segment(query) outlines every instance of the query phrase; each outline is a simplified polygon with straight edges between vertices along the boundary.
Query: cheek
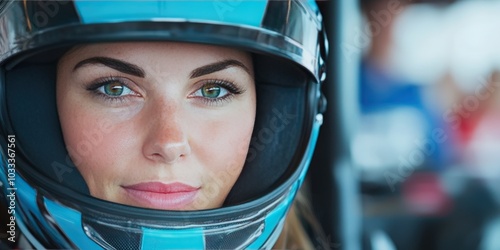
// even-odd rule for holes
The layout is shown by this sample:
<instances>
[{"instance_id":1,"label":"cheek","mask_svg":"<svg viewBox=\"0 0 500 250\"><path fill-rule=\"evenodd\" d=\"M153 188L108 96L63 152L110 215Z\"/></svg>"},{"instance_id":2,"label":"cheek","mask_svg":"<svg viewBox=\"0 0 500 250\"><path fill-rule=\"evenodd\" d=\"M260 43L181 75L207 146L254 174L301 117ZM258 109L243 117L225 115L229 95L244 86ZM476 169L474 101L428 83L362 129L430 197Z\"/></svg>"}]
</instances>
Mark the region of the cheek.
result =
<instances>
[{"instance_id":1,"label":"cheek","mask_svg":"<svg viewBox=\"0 0 500 250\"><path fill-rule=\"evenodd\" d=\"M115 121L108 117L102 116L94 110L85 109L74 105L74 109L61 110L60 115L61 125L66 146L72 160L87 183L92 194L99 197L104 198L102 194L98 194L98 192L105 193L108 189L113 187L113 181L120 181L119 174L126 172L122 168L126 166L125 162L130 160L126 158L131 154L120 155L120 152L126 152L130 145L130 140L126 136L131 134L126 132L128 128L118 125Z\"/></svg>"},{"instance_id":2,"label":"cheek","mask_svg":"<svg viewBox=\"0 0 500 250\"><path fill-rule=\"evenodd\" d=\"M220 207L223 203L240 174L245 162L253 129L254 117L246 115L246 117L241 117L219 121L208 122L200 131L199 138L195 145L197 146L195 153L202 172L201 176L204 188L202 193L194 205L194 209L203 209Z\"/></svg>"},{"instance_id":3,"label":"cheek","mask_svg":"<svg viewBox=\"0 0 500 250\"><path fill-rule=\"evenodd\" d=\"M243 113L241 109L224 116L224 119L215 119L211 121L206 121L206 126L201 126L200 134L196 137L200 138L197 142L199 159L209 174L209 178L213 179L212 183L216 181L221 188L228 192L238 177L243 167L247 155L254 124L254 114L253 109Z\"/></svg>"}]
</instances>

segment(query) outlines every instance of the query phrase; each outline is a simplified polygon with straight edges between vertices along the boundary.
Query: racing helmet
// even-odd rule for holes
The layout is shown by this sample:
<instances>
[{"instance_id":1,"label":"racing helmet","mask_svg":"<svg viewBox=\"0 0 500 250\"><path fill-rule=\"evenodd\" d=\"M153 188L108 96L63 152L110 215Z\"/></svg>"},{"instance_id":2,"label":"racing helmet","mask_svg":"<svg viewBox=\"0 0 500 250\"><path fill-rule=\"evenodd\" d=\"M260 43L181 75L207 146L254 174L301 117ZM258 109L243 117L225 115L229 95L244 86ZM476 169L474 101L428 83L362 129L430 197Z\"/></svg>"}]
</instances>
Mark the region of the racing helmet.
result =
<instances>
[{"instance_id":1,"label":"racing helmet","mask_svg":"<svg viewBox=\"0 0 500 250\"><path fill-rule=\"evenodd\" d=\"M174 1L170 0L134 1L26 1L9 0L0 2L0 137L2 162L0 177L4 202L12 208L15 224L34 248L131 249L184 248L205 249L217 248L230 249L244 248L269 249L274 245L284 224L285 217L299 188L304 180L317 138L326 102L320 90L325 76L324 60L327 52L327 42L322 27L322 18L314 1L308 0L250 1ZM232 47L250 52L253 58L257 96L257 114L252 137L244 168L221 208L192 211L170 211L136 207L110 202L92 197L86 184L69 155L64 143L56 107L55 89L57 60L69 49L78 44L121 41L167 41L196 43Z\"/></svg>"}]
</instances>

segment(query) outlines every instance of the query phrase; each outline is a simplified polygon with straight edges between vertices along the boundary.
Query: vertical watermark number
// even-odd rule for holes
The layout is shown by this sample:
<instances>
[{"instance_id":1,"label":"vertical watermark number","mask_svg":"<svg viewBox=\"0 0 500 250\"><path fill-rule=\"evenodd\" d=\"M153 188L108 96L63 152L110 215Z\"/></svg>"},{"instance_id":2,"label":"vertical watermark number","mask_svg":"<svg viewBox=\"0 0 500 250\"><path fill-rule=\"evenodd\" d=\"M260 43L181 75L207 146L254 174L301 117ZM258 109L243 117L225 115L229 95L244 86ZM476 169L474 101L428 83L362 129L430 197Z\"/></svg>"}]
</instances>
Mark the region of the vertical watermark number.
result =
<instances>
[{"instance_id":1,"label":"vertical watermark number","mask_svg":"<svg viewBox=\"0 0 500 250\"><path fill-rule=\"evenodd\" d=\"M16 173L16 164L15 160L16 156L16 137L13 135L8 135L7 156L7 179L8 185L7 190L8 194L7 196L8 206L9 222L7 225L7 234L9 235L8 240L15 243L16 235L16 218L15 214L16 202L16 191L17 189L15 185Z\"/></svg>"}]
</instances>

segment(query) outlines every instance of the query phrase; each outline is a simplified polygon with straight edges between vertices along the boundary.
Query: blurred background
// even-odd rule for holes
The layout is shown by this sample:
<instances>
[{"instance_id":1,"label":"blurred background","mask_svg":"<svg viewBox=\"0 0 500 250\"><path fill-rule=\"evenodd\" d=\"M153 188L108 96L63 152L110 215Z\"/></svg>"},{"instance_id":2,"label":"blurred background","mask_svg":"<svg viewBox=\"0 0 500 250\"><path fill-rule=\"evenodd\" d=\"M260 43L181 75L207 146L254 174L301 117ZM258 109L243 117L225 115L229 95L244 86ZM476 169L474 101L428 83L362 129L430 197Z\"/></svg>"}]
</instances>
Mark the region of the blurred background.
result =
<instances>
[{"instance_id":1,"label":"blurred background","mask_svg":"<svg viewBox=\"0 0 500 250\"><path fill-rule=\"evenodd\" d=\"M349 249L500 249L500 1L377 0L337 1L318 1L327 22L331 51L329 75L325 89L329 102L328 110L310 175L324 184L311 183L312 193L318 215L323 222L334 248ZM324 185L329 180L331 191L325 191Z\"/></svg>"}]
</instances>

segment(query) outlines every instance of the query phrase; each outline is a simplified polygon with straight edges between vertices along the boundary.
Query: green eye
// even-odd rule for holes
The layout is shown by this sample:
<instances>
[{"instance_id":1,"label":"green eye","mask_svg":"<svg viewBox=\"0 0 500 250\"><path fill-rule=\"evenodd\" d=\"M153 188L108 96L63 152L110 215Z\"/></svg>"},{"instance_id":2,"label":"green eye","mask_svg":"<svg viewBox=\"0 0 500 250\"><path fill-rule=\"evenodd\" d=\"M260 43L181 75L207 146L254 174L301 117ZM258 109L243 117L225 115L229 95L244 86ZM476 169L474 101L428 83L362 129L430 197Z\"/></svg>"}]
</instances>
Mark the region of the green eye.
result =
<instances>
[{"instance_id":1,"label":"green eye","mask_svg":"<svg viewBox=\"0 0 500 250\"><path fill-rule=\"evenodd\" d=\"M113 82L111 82L107 84L104 85L103 88L105 94L111 96L119 96L123 94L125 88L127 88L124 85L117 81Z\"/></svg>"},{"instance_id":2,"label":"green eye","mask_svg":"<svg viewBox=\"0 0 500 250\"><path fill-rule=\"evenodd\" d=\"M97 92L109 97L115 98L130 95L135 93L123 83L121 81L117 80L109 80L111 81L107 81L95 90L97 91Z\"/></svg>"},{"instance_id":3,"label":"green eye","mask_svg":"<svg viewBox=\"0 0 500 250\"><path fill-rule=\"evenodd\" d=\"M225 81L219 80L205 80L202 86L198 88L195 92L190 95L190 97L194 97L202 99L207 105L218 105L225 104L221 102L230 100L230 98L234 96L242 93L242 91L236 87L233 83Z\"/></svg>"},{"instance_id":4,"label":"green eye","mask_svg":"<svg viewBox=\"0 0 500 250\"><path fill-rule=\"evenodd\" d=\"M223 89L219 86L215 84L205 84L201 89L201 93L203 97L208 98L218 98Z\"/></svg>"}]
</instances>

